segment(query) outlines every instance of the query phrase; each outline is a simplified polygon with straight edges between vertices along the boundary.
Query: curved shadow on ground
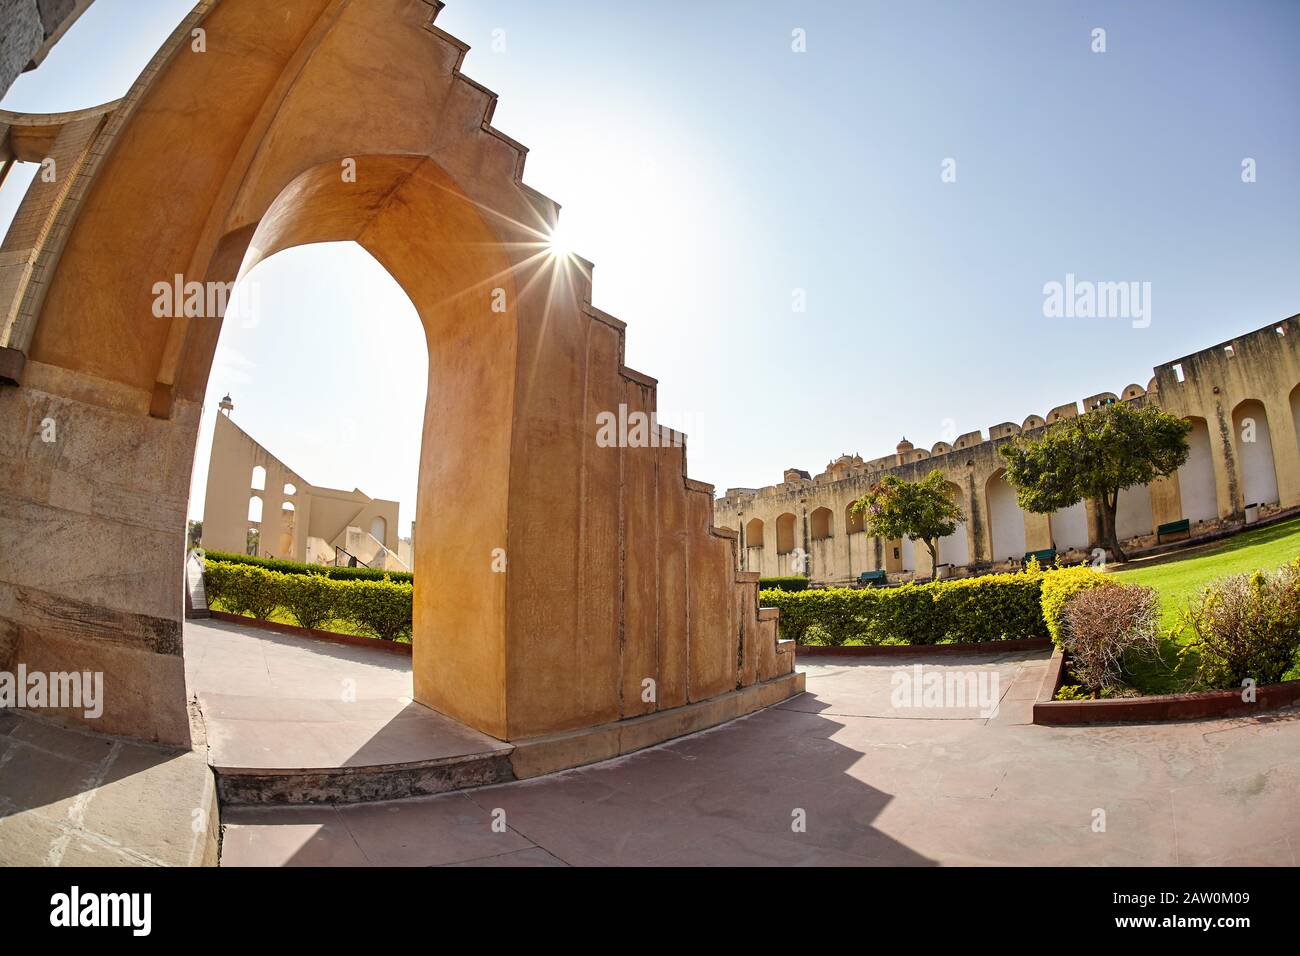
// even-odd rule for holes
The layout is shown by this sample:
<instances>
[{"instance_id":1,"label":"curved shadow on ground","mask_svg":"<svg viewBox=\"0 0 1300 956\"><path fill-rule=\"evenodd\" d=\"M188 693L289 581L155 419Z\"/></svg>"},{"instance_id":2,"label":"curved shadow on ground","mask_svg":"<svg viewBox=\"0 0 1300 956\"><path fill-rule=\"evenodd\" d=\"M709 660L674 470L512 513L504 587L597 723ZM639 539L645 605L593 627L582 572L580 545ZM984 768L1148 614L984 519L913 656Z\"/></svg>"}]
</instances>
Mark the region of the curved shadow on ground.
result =
<instances>
[{"instance_id":1,"label":"curved shadow on ground","mask_svg":"<svg viewBox=\"0 0 1300 956\"><path fill-rule=\"evenodd\" d=\"M827 717L773 708L722 726L620 758L532 780L403 801L342 806L233 809L223 816L228 825L223 864L342 865L844 866L881 865L929 866L937 864L872 825L893 797L847 774L863 754L831 739L844 725Z\"/></svg>"}]
</instances>

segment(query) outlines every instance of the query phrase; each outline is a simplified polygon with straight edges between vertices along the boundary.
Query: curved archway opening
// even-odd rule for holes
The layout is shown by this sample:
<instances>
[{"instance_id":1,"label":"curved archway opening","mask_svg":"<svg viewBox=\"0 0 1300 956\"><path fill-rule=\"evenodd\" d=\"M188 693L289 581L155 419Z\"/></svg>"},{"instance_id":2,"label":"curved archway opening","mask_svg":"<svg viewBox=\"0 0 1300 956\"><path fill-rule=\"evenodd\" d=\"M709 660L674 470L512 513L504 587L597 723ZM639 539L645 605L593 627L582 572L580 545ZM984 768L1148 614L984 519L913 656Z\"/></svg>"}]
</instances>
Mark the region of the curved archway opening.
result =
<instances>
[{"instance_id":1,"label":"curved archway opening","mask_svg":"<svg viewBox=\"0 0 1300 956\"><path fill-rule=\"evenodd\" d=\"M1182 516L1194 523L1215 520L1218 516L1217 494L1208 423L1204 418L1192 417L1187 419L1191 427L1188 437L1189 454L1187 461L1177 470Z\"/></svg>"},{"instance_id":2,"label":"curved archway opening","mask_svg":"<svg viewBox=\"0 0 1300 956\"><path fill-rule=\"evenodd\" d=\"M759 518L755 517L750 519L744 526L744 551L742 557L743 562L742 566L744 570L763 572L765 551L764 542L765 523Z\"/></svg>"},{"instance_id":3,"label":"curved archway opening","mask_svg":"<svg viewBox=\"0 0 1300 956\"><path fill-rule=\"evenodd\" d=\"M1050 515L1049 522L1053 545L1059 553L1075 550L1086 551L1090 542L1086 505L1082 500L1067 508L1056 511Z\"/></svg>"},{"instance_id":4,"label":"curved archway opening","mask_svg":"<svg viewBox=\"0 0 1300 956\"><path fill-rule=\"evenodd\" d=\"M964 520L958 523L953 533L939 540L938 545L938 563L958 567L963 567L971 563L967 524ZM965 515L969 509L965 506L961 489L949 481L945 486L948 495L962 510Z\"/></svg>"},{"instance_id":5,"label":"curved archway opening","mask_svg":"<svg viewBox=\"0 0 1300 956\"><path fill-rule=\"evenodd\" d=\"M855 511L853 505L851 504L845 507L845 523L846 533L850 535L861 533L865 533L865 522L863 514L859 511Z\"/></svg>"},{"instance_id":6,"label":"curved archway opening","mask_svg":"<svg viewBox=\"0 0 1300 956\"><path fill-rule=\"evenodd\" d=\"M253 488L281 489L282 503L275 533L261 536L257 555L314 565L348 564L404 573L412 570L410 530L417 499L420 439L428 374L427 351L417 312L409 297L376 259L354 241L292 247L262 260L234 286L209 377L191 484L190 515L204 522L203 546L214 553L234 550L240 534L231 504L235 476L252 462ZM233 407L217 408L222 396L234 396Z\"/></svg>"},{"instance_id":7,"label":"curved archway opening","mask_svg":"<svg viewBox=\"0 0 1300 956\"><path fill-rule=\"evenodd\" d=\"M1117 503L1115 522L1117 537L1122 540L1149 535L1154 531L1154 515L1149 486L1142 485L1129 487L1120 491Z\"/></svg>"},{"instance_id":8,"label":"curved archway opening","mask_svg":"<svg viewBox=\"0 0 1300 956\"><path fill-rule=\"evenodd\" d=\"M274 453L267 461L271 488L294 487L292 522L252 543L260 554L285 546L298 558L334 562L341 546L348 564L400 561L398 500L415 513L415 526L428 531L406 544L415 581L412 626L413 666L397 699L415 699L499 737L507 737L502 647L506 630L504 556L515 382L517 269L499 238L441 169L425 158L359 157L357 182L343 183L333 162L306 170L280 191L260 218L219 241L210 271L238 277L224 324L229 335L271 343L255 363L226 341L217 324L191 323L190 346L177 372L179 390L230 390L226 377L265 378L265 400L293 410L288 427L311 423L299 450L332 477L333 483ZM364 491L356 476L393 463L376 451L395 448L405 480ZM376 294L374 282L359 295L339 295L334 281L359 269L380 277L389 294ZM355 348L339 347L338 334L319 319L340 298ZM529 258L535 276L560 273L558 261ZM287 297L272 289L280 269L291 273ZM381 328L394 314L408 320L403 333ZM346 268L320 264L319 257L351 256ZM509 307L494 310L494 294ZM218 434L230 418L217 416Z\"/></svg>"},{"instance_id":9,"label":"curved archway opening","mask_svg":"<svg viewBox=\"0 0 1300 956\"><path fill-rule=\"evenodd\" d=\"M1295 388L1291 391L1288 397L1288 404L1292 418L1293 433L1295 438L1297 449L1300 449L1300 384L1297 384Z\"/></svg>"},{"instance_id":10,"label":"curved archway opening","mask_svg":"<svg viewBox=\"0 0 1300 956\"><path fill-rule=\"evenodd\" d=\"M1233 410L1233 431L1241 477L1242 506L1277 504L1279 498L1271 436L1267 413L1262 402L1251 399L1239 403Z\"/></svg>"},{"instance_id":11,"label":"curved archway opening","mask_svg":"<svg viewBox=\"0 0 1300 956\"><path fill-rule=\"evenodd\" d=\"M795 527L796 519L793 514L788 512L779 515L776 522L777 538L777 554L787 554L795 550Z\"/></svg>"},{"instance_id":12,"label":"curved archway opening","mask_svg":"<svg viewBox=\"0 0 1300 956\"><path fill-rule=\"evenodd\" d=\"M296 245L262 257L234 286L214 352L191 485L191 514L203 520L203 545L210 560L232 550L307 566L351 567L386 572L412 571L408 530L417 506L425 398L430 372L424 329L413 301L383 265L356 241ZM359 663L368 669L351 693L363 706L334 718L321 742L289 720L274 734L274 757L291 768L315 753L322 766L344 766L357 739L377 749L391 746L393 719L436 720L415 705L411 658L349 647L350 659L320 640L300 641L267 655L268 634L226 619L217 633L197 622L187 625L186 655L190 660L189 690L230 755L267 730L266 719L282 714L279 697L251 685L244 693L257 704L260 718L225 722L218 695L223 694L221 672L201 665L217 647L228 666L259 659L272 685L291 684L302 706L335 699ZM291 598L287 587L271 620L322 632L379 638L376 622L348 604L314 602L310 588ZM240 514L231 507L253 472L261 514ZM216 597L212 610L248 616L245 611ZM241 543L251 522L258 532ZM418 640L408 629L397 641Z\"/></svg>"},{"instance_id":13,"label":"curved archway opening","mask_svg":"<svg viewBox=\"0 0 1300 956\"><path fill-rule=\"evenodd\" d=\"M1015 490L1005 478L1005 469L998 469L987 480L985 490L991 547L991 559L996 563L1021 559L1026 552L1025 515L1018 503Z\"/></svg>"},{"instance_id":14,"label":"curved archway opening","mask_svg":"<svg viewBox=\"0 0 1300 956\"><path fill-rule=\"evenodd\" d=\"M831 510L826 507L819 507L809 514L810 536L813 541L827 540L833 537L833 516Z\"/></svg>"}]
</instances>

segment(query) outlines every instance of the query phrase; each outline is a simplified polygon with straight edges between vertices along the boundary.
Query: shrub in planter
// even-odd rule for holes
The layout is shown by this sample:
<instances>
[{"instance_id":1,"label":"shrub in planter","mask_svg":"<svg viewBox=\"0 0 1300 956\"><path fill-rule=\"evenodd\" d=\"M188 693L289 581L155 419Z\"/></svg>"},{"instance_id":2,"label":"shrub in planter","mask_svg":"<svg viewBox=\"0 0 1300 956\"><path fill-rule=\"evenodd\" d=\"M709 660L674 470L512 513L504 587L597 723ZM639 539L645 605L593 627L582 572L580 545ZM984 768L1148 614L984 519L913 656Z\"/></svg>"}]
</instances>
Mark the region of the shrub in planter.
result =
<instances>
[{"instance_id":1,"label":"shrub in planter","mask_svg":"<svg viewBox=\"0 0 1300 956\"><path fill-rule=\"evenodd\" d=\"M1240 688L1244 679L1253 679L1256 685L1280 682L1295 663L1300 647L1300 557L1272 573L1260 571L1226 578L1206 588L1199 600L1192 602L1184 617L1194 632L1185 653L1195 650L1199 655L1198 680L1208 688Z\"/></svg>"},{"instance_id":2,"label":"shrub in planter","mask_svg":"<svg viewBox=\"0 0 1300 956\"><path fill-rule=\"evenodd\" d=\"M944 634L936 643L969 643L1043 637L1046 626L1042 615L1041 592L1044 577L1041 573L1023 572L992 575L943 582L930 586L935 604L936 626L943 626Z\"/></svg>"},{"instance_id":3,"label":"shrub in planter","mask_svg":"<svg viewBox=\"0 0 1300 956\"><path fill-rule=\"evenodd\" d=\"M234 614L250 614L261 621L269 618L279 605L281 598L281 579L288 576L250 566L210 562L205 562L205 592L208 596L210 604L217 600Z\"/></svg>"},{"instance_id":4,"label":"shrub in planter","mask_svg":"<svg viewBox=\"0 0 1300 956\"><path fill-rule=\"evenodd\" d=\"M1085 687L1103 693L1120 687L1124 656L1130 651L1155 654L1158 647L1160 608L1158 592L1148 587L1112 583L1102 587L1086 588L1077 592L1065 606L1063 646L1069 655L1070 673Z\"/></svg>"},{"instance_id":5,"label":"shrub in planter","mask_svg":"<svg viewBox=\"0 0 1300 956\"><path fill-rule=\"evenodd\" d=\"M811 640L830 646L837 646L858 633L858 626L855 617L862 603L858 595L865 594L838 587L813 591L789 591L777 589L760 591L760 606L775 607L780 611L779 631L783 637L805 643ZM815 626L816 630L808 635L809 630Z\"/></svg>"},{"instance_id":6,"label":"shrub in planter","mask_svg":"<svg viewBox=\"0 0 1300 956\"><path fill-rule=\"evenodd\" d=\"M950 620L945 606L936 603L936 590L947 585L909 583L895 588L858 592L865 595L863 612L856 623L871 644L880 644L891 638L909 644L933 644L942 639L949 631Z\"/></svg>"},{"instance_id":7,"label":"shrub in planter","mask_svg":"<svg viewBox=\"0 0 1300 956\"><path fill-rule=\"evenodd\" d=\"M393 641L410 636L412 629L413 603L413 588L411 584L399 582L354 580L335 582L338 613L363 630L385 640Z\"/></svg>"},{"instance_id":8,"label":"shrub in planter","mask_svg":"<svg viewBox=\"0 0 1300 956\"><path fill-rule=\"evenodd\" d=\"M832 588L798 592L762 590L759 603L779 609L781 637L809 644L810 638L834 647L849 642L871 644L899 643L914 644L963 643L1043 636L1044 626L1040 598L1041 574L1016 573L877 589Z\"/></svg>"},{"instance_id":9,"label":"shrub in planter","mask_svg":"<svg viewBox=\"0 0 1300 956\"><path fill-rule=\"evenodd\" d=\"M203 573L204 581L204 590L209 606L219 602L224 604L231 591L231 583L235 565L224 562L215 561L210 558L205 561Z\"/></svg>"},{"instance_id":10,"label":"shrub in planter","mask_svg":"<svg viewBox=\"0 0 1300 956\"><path fill-rule=\"evenodd\" d=\"M806 628L804 632L801 640L804 645L811 646L837 646L837 642L834 642L830 633L819 624L813 623Z\"/></svg>"},{"instance_id":11,"label":"shrub in planter","mask_svg":"<svg viewBox=\"0 0 1300 956\"><path fill-rule=\"evenodd\" d=\"M340 583L322 575L311 575L285 574L279 576L279 604L294 620L299 626L310 629L322 629L338 617L338 610Z\"/></svg>"},{"instance_id":12,"label":"shrub in planter","mask_svg":"<svg viewBox=\"0 0 1300 956\"><path fill-rule=\"evenodd\" d=\"M1041 598L1042 614L1048 634L1059 648L1063 646L1066 607L1074 596L1085 590L1117 584L1115 579L1087 565L1079 565L1074 567L1049 571L1043 577L1041 588Z\"/></svg>"}]
</instances>

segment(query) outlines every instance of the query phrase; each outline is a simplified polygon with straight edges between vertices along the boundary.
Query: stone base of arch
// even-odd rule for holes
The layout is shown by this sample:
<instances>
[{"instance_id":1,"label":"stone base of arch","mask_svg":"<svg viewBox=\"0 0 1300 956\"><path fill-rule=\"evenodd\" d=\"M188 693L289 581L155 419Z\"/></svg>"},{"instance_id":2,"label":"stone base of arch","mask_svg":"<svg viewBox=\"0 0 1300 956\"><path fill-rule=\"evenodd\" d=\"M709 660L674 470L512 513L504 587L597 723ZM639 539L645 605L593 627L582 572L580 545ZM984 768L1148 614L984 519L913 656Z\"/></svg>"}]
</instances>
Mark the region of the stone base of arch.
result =
<instances>
[{"instance_id":1,"label":"stone base of arch","mask_svg":"<svg viewBox=\"0 0 1300 956\"><path fill-rule=\"evenodd\" d=\"M82 708L40 708L40 715L93 731L182 746L190 745L182 635L184 589L176 570L184 560L186 496L175 489L187 487L200 409L196 403L178 402L173 419L165 423L148 417L149 394L101 379L38 362L27 362L22 388L0 388L0 459L13 464L0 472L0 671L51 674L103 674L103 714L88 718Z\"/></svg>"},{"instance_id":2,"label":"stone base of arch","mask_svg":"<svg viewBox=\"0 0 1300 956\"><path fill-rule=\"evenodd\" d=\"M515 741L510 760L515 777L523 779L630 754L674 738L701 731L747 715L803 693L805 689L805 673L793 671L776 678L678 708L570 732L545 735ZM782 643L781 655L788 653L793 661L794 641L786 641Z\"/></svg>"}]
</instances>

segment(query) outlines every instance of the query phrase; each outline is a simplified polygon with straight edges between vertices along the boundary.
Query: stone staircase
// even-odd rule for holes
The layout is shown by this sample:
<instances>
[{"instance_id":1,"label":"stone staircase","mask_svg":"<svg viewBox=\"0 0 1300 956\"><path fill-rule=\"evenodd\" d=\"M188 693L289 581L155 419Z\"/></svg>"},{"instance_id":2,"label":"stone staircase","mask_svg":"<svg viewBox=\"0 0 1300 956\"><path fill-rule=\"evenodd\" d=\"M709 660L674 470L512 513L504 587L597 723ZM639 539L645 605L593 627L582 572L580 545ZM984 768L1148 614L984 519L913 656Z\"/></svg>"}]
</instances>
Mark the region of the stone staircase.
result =
<instances>
[{"instance_id":1,"label":"stone staircase","mask_svg":"<svg viewBox=\"0 0 1300 956\"><path fill-rule=\"evenodd\" d=\"M203 564L196 552L191 551L187 555L185 569L186 597L186 608L185 613L187 618L210 618L210 612L206 595L203 572Z\"/></svg>"}]
</instances>

